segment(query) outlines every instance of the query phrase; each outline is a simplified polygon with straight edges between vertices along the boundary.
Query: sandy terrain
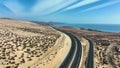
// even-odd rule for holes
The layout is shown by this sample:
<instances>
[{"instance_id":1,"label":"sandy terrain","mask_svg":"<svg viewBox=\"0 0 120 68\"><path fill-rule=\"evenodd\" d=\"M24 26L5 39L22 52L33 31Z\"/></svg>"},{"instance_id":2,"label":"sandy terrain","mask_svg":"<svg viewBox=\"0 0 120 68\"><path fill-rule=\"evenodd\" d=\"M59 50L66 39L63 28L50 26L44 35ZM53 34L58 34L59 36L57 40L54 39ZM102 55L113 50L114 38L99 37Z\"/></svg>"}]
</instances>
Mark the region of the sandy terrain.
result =
<instances>
[{"instance_id":1,"label":"sandy terrain","mask_svg":"<svg viewBox=\"0 0 120 68\"><path fill-rule=\"evenodd\" d=\"M34 23L23 21L7 19L0 19L0 62L0 68L49 68L55 68L59 66L61 64L64 59L64 58L68 52L71 46L71 42L70 38L66 35L46 25L39 25Z\"/></svg>"},{"instance_id":2,"label":"sandy terrain","mask_svg":"<svg viewBox=\"0 0 120 68\"><path fill-rule=\"evenodd\" d=\"M82 50L82 55L81 59L82 59L80 63L79 68L87 68L85 66L85 62L88 55L89 48L89 44L88 40L84 39L86 38L81 38Z\"/></svg>"}]
</instances>

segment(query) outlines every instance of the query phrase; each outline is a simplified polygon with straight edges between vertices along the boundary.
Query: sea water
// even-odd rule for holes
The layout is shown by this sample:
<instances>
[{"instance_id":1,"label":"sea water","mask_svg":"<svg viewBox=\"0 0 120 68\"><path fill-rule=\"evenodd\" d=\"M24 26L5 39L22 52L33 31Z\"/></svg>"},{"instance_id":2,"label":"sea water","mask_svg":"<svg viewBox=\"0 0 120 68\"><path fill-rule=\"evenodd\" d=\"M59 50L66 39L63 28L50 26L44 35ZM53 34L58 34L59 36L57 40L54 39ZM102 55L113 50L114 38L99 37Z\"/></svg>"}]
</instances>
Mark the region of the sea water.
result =
<instances>
[{"instance_id":1,"label":"sea water","mask_svg":"<svg viewBox=\"0 0 120 68\"><path fill-rule=\"evenodd\" d=\"M77 28L81 28L90 29L102 31L107 32L115 32L120 33L120 24L55 24L53 25L59 27L63 26L67 26Z\"/></svg>"}]
</instances>

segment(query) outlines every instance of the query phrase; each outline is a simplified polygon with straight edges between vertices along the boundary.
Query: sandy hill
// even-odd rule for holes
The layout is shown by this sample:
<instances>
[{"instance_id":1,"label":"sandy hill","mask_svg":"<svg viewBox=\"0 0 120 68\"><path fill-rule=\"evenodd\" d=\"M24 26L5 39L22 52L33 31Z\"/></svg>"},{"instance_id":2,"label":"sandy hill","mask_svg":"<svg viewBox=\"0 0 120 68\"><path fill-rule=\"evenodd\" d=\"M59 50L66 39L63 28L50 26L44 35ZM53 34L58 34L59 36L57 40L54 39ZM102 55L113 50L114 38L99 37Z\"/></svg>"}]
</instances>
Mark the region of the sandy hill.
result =
<instances>
[{"instance_id":1,"label":"sandy hill","mask_svg":"<svg viewBox=\"0 0 120 68\"><path fill-rule=\"evenodd\" d=\"M67 45L65 44L70 45L70 41L69 37L62 33L58 31L57 31L49 26L45 25L39 25L34 23L23 21L18 20L4 19L0 19L0 62L0 68L42 68L40 67L45 68L48 66L51 68L57 67L57 65L58 65L62 62L60 57L64 57L64 56L68 51L70 47L71 46L65 46L63 45ZM56 61L54 60L59 59ZM65 41L66 39L67 41L67 42ZM61 53L62 51L62 55Z\"/></svg>"}]
</instances>

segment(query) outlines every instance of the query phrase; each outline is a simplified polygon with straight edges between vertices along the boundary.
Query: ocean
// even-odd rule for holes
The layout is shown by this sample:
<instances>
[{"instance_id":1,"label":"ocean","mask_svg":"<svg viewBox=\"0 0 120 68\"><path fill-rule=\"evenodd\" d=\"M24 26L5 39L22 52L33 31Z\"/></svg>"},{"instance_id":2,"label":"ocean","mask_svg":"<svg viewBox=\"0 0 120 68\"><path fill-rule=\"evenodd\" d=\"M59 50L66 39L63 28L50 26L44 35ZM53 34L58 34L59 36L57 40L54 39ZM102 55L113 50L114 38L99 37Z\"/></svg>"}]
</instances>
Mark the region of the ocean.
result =
<instances>
[{"instance_id":1,"label":"ocean","mask_svg":"<svg viewBox=\"0 0 120 68\"><path fill-rule=\"evenodd\" d=\"M53 25L59 27L64 26L68 26L76 28L81 28L90 29L102 31L107 32L113 32L120 33L120 24L55 24Z\"/></svg>"}]
</instances>

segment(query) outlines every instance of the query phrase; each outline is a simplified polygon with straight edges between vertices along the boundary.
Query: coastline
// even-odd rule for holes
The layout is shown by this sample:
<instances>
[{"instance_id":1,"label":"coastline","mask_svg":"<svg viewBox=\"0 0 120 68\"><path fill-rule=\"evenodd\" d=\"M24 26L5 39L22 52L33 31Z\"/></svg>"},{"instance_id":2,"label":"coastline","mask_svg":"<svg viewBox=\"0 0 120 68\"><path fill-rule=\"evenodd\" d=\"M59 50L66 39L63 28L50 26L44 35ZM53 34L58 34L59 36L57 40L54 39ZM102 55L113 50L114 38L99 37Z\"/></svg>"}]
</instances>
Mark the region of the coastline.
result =
<instances>
[{"instance_id":1,"label":"coastline","mask_svg":"<svg viewBox=\"0 0 120 68\"><path fill-rule=\"evenodd\" d=\"M78 28L88 30L92 30L90 31L94 30L93 31L108 32L115 33L120 33L120 24L52 24L53 26L58 27L65 27Z\"/></svg>"}]
</instances>

